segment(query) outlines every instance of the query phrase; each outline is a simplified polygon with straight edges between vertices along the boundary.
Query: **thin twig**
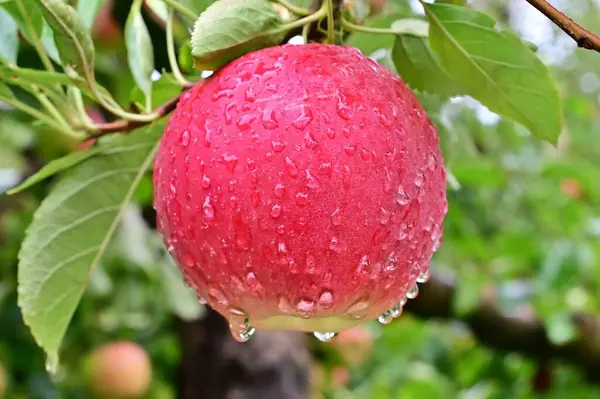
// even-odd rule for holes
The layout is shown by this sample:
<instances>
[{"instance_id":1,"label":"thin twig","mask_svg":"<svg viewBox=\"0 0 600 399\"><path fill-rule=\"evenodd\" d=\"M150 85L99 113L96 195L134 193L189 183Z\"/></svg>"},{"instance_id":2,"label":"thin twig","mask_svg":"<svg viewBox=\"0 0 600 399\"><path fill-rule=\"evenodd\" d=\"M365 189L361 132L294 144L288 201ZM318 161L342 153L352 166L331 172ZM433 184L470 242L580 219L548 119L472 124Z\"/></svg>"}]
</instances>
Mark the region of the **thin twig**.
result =
<instances>
[{"instance_id":1,"label":"thin twig","mask_svg":"<svg viewBox=\"0 0 600 399\"><path fill-rule=\"evenodd\" d=\"M578 46L583 48L600 52L600 37L589 31L580 25L563 13L544 0L527 0L527 2L537 9L567 34L576 41Z\"/></svg>"},{"instance_id":2,"label":"thin twig","mask_svg":"<svg viewBox=\"0 0 600 399\"><path fill-rule=\"evenodd\" d=\"M153 122L153 121L118 120L117 120L116 121L95 125L94 130L89 133L88 138L96 138L115 133L125 133L133 130ZM157 120L167 115L175 109L181 97L187 90L179 95L169 100L154 110L152 114L157 116L156 120Z\"/></svg>"}]
</instances>

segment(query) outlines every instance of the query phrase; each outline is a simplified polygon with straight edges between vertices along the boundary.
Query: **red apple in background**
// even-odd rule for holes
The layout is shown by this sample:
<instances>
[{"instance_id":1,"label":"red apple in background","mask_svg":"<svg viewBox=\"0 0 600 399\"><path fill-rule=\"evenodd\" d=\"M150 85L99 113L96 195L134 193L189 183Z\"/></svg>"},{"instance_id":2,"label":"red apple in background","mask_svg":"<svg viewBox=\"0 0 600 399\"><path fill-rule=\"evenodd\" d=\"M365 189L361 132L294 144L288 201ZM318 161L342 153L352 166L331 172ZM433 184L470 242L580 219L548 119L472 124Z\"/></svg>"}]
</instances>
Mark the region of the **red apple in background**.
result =
<instances>
[{"instance_id":1,"label":"red apple in background","mask_svg":"<svg viewBox=\"0 0 600 399\"><path fill-rule=\"evenodd\" d=\"M152 379L152 371L151 362L145 350L136 343L123 341L109 343L97 349L89 356L86 366L88 384L95 397L102 399L130 399L143 397L148 390Z\"/></svg>"},{"instance_id":2,"label":"red apple in background","mask_svg":"<svg viewBox=\"0 0 600 399\"><path fill-rule=\"evenodd\" d=\"M189 285L212 307L228 319L235 338L244 342L256 328L315 331L320 339L330 339L334 333L377 318L385 324L398 314L399 303L418 294L416 283L426 281L431 256L440 244L443 218L447 210L445 173L437 131L414 95L397 76L351 47L319 44L287 45L268 48L241 56L183 95L164 132L153 171L158 230Z\"/></svg>"}]
</instances>

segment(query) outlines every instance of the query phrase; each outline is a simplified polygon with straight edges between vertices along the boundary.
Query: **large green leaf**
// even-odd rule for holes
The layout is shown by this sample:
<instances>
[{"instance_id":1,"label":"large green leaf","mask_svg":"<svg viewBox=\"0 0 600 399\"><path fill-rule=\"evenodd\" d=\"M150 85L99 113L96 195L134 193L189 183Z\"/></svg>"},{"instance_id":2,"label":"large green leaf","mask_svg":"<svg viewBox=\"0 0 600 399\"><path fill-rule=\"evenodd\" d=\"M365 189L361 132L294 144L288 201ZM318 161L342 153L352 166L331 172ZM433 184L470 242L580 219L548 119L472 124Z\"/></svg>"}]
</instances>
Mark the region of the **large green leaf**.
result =
<instances>
[{"instance_id":1,"label":"large green leaf","mask_svg":"<svg viewBox=\"0 0 600 399\"><path fill-rule=\"evenodd\" d=\"M64 171L77 165L102 151L103 147L99 146L95 146L82 151L78 151L52 161L48 163L36 173L28 178L18 186L8 191L10 195L20 192L56 174Z\"/></svg>"},{"instance_id":2,"label":"large green leaf","mask_svg":"<svg viewBox=\"0 0 600 399\"><path fill-rule=\"evenodd\" d=\"M82 163L77 167L69 171L55 187L36 212L33 221L28 229L19 254L19 302L25 322L30 328L37 343L46 351L51 369L57 366L59 348L71 318L82 296L92 270L99 262L114 233L124 209L133 196L136 186L151 164L164 123L157 123L110 142L101 154Z\"/></svg>"},{"instance_id":3,"label":"large green leaf","mask_svg":"<svg viewBox=\"0 0 600 399\"><path fill-rule=\"evenodd\" d=\"M542 62L516 34L507 30L499 31L494 28L496 22L487 15L469 8L445 4L423 4L430 23L430 45L439 57L442 66L456 82L460 84L465 92L478 100L493 111L518 122L527 127L535 136L555 143L561 130L563 119L560 95L547 67Z\"/></svg>"},{"instance_id":4,"label":"large green leaf","mask_svg":"<svg viewBox=\"0 0 600 399\"><path fill-rule=\"evenodd\" d=\"M7 62L15 65L17 61L18 45L18 26L7 11L1 8L0 9L0 62L2 61Z\"/></svg>"},{"instance_id":5,"label":"large green leaf","mask_svg":"<svg viewBox=\"0 0 600 399\"><path fill-rule=\"evenodd\" d=\"M35 37L40 38L42 34L43 18L41 11L35 3L35 0L16 0L0 3L0 6L4 8L12 17L17 24L23 35L29 43L34 43L36 39L32 36L32 32Z\"/></svg>"},{"instance_id":6,"label":"large green leaf","mask_svg":"<svg viewBox=\"0 0 600 399\"><path fill-rule=\"evenodd\" d=\"M200 16L195 23L191 41L192 47L192 54L195 59L195 65L197 69L211 70L216 69L249 52L278 44L285 38L286 31L280 29L283 25L279 16L268 0L220 0L209 6Z\"/></svg>"},{"instance_id":7,"label":"large green leaf","mask_svg":"<svg viewBox=\"0 0 600 399\"><path fill-rule=\"evenodd\" d=\"M125 40L128 56L128 63L135 81L137 85L147 97L151 97L152 85L151 75L154 70L154 58L152 40L145 23L141 14L141 0L136 0L131 8L125 27Z\"/></svg>"},{"instance_id":8,"label":"large green leaf","mask_svg":"<svg viewBox=\"0 0 600 399\"><path fill-rule=\"evenodd\" d=\"M36 0L42 8L44 17L48 24L52 29L54 33L54 37L62 63L71 68L81 75L86 77L87 81L92 81L94 74L94 63L95 53L93 41L82 20L75 9L61 0Z\"/></svg>"},{"instance_id":9,"label":"large green leaf","mask_svg":"<svg viewBox=\"0 0 600 399\"><path fill-rule=\"evenodd\" d=\"M427 22L420 20L400 20L391 25L393 30L399 30L408 21L412 21L412 25L416 28L414 33L397 34L392 51L392 59L397 70L403 79L411 88L447 96L462 94L461 88L455 82L440 65L438 58L431 50L427 38L427 34L428 26Z\"/></svg>"}]
</instances>

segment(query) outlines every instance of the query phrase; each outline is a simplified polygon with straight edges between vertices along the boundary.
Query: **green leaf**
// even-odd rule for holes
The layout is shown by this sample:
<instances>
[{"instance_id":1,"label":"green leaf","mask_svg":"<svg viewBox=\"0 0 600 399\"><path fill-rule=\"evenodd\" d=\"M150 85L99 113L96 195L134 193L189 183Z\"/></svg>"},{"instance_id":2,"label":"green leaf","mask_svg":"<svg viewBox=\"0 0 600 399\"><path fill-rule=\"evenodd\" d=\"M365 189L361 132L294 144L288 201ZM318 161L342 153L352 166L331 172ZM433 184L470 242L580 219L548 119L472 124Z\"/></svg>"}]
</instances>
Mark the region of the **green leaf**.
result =
<instances>
[{"instance_id":1,"label":"green leaf","mask_svg":"<svg viewBox=\"0 0 600 399\"><path fill-rule=\"evenodd\" d=\"M41 38L42 43L49 57L55 62L60 65L62 64L60 57L59 52L54 39L54 35L52 30L48 24L48 23L44 21L43 24Z\"/></svg>"},{"instance_id":2,"label":"green leaf","mask_svg":"<svg viewBox=\"0 0 600 399\"><path fill-rule=\"evenodd\" d=\"M158 145L157 140L163 131L164 123L160 122L118 138L105 145L101 154L87 160L68 172L45 199L35 213L33 221L28 229L19 254L19 303L25 323L29 326L36 341L47 353L51 370L57 366L59 348L71 318L85 289L91 272L100 260L113 236L123 211L131 199L138 183L150 166Z\"/></svg>"},{"instance_id":3,"label":"green leaf","mask_svg":"<svg viewBox=\"0 0 600 399\"><path fill-rule=\"evenodd\" d=\"M247 53L278 44L282 41L286 33L285 29L277 29L284 26L279 16L268 0L221 0L214 3L203 12L195 23L191 41L192 47L192 54L195 59L195 65L196 69L214 70Z\"/></svg>"},{"instance_id":4,"label":"green leaf","mask_svg":"<svg viewBox=\"0 0 600 399\"><path fill-rule=\"evenodd\" d=\"M0 83L0 98L4 98L9 99L14 98L14 95L10 88L5 84L1 82Z\"/></svg>"},{"instance_id":5,"label":"green leaf","mask_svg":"<svg viewBox=\"0 0 600 399\"><path fill-rule=\"evenodd\" d=\"M199 15L203 12L212 4L217 0L180 0L181 4L185 5L190 10L194 11Z\"/></svg>"},{"instance_id":6,"label":"green leaf","mask_svg":"<svg viewBox=\"0 0 600 399\"><path fill-rule=\"evenodd\" d=\"M181 84L173 78L172 74L164 73L161 78L152 84L152 108L155 108L178 95L182 92ZM134 87L132 90L129 103L135 103L142 107L144 106L145 93L143 93L139 87Z\"/></svg>"},{"instance_id":7,"label":"green leaf","mask_svg":"<svg viewBox=\"0 0 600 399\"><path fill-rule=\"evenodd\" d=\"M407 28L412 28L415 34L405 34L397 35L392 51L392 57L395 66L400 75L403 79L411 88L447 96L461 94L461 89L440 65L438 58L430 49L427 39L427 33L428 25L425 21L417 20L410 26L406 25L406 20L401 20L392 24L392 30L407 31Z\"/></svg>"},{"instance_id":8,"label":"green leaf","mask_svg":"<svg viewBox=\"0 0 600 399\"><path fill-rule=\"evenodd\" d=\"M128 54L128 63L135 81L137 85L149 99L152 91L152 83L151 76L154 69L154 58L152 40L145 23L141 14L141 0L136 0L131 8L125 27L125 42Z\"/></svg>"},{"instance_id":9,"label":"green leaf","mask_svg":"<svg viewBox=\"0 0 600 399\"><path fill-rule=\"evenodd\" d=\"M81 75L86 77L87 81L93 81L94 73L94 63L95 53L93 41L84 24L74 8L61 0L36 0L41 5L45 19L54 32L54 37L62 63L66 66L71 68Z\"/></svg>"},{"instance_id":10,"label":"green leaf","mask_svg":"<svg viewBox=\"0 0 600 399\"><path fill-rule=\"evenodd\" d=\"M15 1L0 3L0 4L12 17L17 24L21 32L28 42L31 43L37 42L32 35L31 29L36 38L40 38L42 33L43 21L43 17L41 11L35 2L37 0L13 0Z\"/></svg>"},{"instance_id":11,"label":"green leaf","mask_svg":"<svg viewBox=\"0 0 600 399\"><path fill-rule=\"evenodd\" d=\"M0 63L2 61L13 64L17 64L18 44L19 46L18 35L18 26L7 11L1 8L0 9Z\"/></svg>"},{"instance_id":12,"label":"green leaf","mask_svg":"<svg viewBox=\"0 0 600 399\"><path fill-rule=\"evenodd\" d=\"M88 159L102 151L102 146L95 146L82 151L74 152L61 158L55 159L48 163L36 173L28 178L18 186L6 192L10 195L20 192L38 183L43 180L73 167Z\"/></svg>"},{"instance_id":13,"label":"green leaf","mask_svg":"<svg viewBox=\"0 0 600 399\"><path fill-rule=\"evenodd\" d=\"M164 22L166 22L168 18L168 10L166 5L164 1L162 0L146 0L145 3L156 16Z\"/></svg>"},{"instance_id":14,"label":"green leaf","mask_svg":"<svg viewBox=\"0 0 600 399\"><path fill-rule=\"evenodd\" d=\"M77 12L81 18L84 25L88 31L92 30L95 20L99 12L104 6L107 0L87 0L83 1L77 1Z\"/></svg>"},{"instance_id":15,"label":"green leaf","mask_svg":"<svg viewBox=\"0 0 600 399\"><path fill-rule=\"evenodd\" d=\"M430 22L430 43L448 74L460 84L466 93L478 100L492 111L519 122L527 128L537 137L555 143L561 130L563 119L562 104L558 90L550 75L549 70L518 36L509 30L498 31L494 29L495 21L487 15L469 8L445 4L430 4L422 3Z\"/></svg>"}]
</instances>

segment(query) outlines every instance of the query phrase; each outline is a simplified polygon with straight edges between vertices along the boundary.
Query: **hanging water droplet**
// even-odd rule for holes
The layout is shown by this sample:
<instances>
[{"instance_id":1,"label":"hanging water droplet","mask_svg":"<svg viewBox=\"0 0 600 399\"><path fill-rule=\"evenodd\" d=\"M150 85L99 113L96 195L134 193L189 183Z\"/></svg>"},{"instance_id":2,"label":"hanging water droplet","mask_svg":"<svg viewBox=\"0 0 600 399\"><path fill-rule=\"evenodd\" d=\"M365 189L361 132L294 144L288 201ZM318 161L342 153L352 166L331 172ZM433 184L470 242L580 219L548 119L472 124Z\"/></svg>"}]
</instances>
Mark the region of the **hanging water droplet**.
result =
<instances>
[{"instance_id":1,"label":"hanging water droplet","mask_svg":"<svg viewBox=\"0 0 600 399\"><path fill-rule=\"evenodd\" d=\"M59 360L58 355L54 354L52 354L47 357L45 365L45 369L48 374L50 374L51 377L55 377L58 373L59 369Z\"/></svg>"},{"instance_id":2,"label":"hanging water droplet","mask_svg":"<svg viewBox=\"0 0 600 399\"><path fill-rule=\"evenodd\" d=\"M378 318L378 322L381 324L386 325L390 324L393 320L394 319L393 315L392 310L388 310L381 314Z\"/></svg>"},{"instance_id":3,"label":"hanging water droplet","mask_svg":"<svg viewBox=\"0 0 600 399\"><path fill-rule=\"evenodd\" d=\"M399 301L399 305L398 305L401 310L406 304L408 299L409 298L405 297L403 298Z\"/></svg>"},{"instance_id":4,"label":"hanging water droplet","mask_svg":"<svg viewBox=\"0 0 600 399\"><path fill-rule=\"evenodd\" d=\"M297 312L301 318L308 318L314 313L315 309L315 302L312 300L306 298L302 298L297 302L296 307Z\"/></svg>"},{"instance_id":5,"label":"hanging water droplet","mask_svg":"<svg viewBox=\"0 0 600 399\"><path fill-rule=\"evenodd\" d=\"M402 313L403 308L399 304L399 306L392 308L391 311L392 317L395 319L399 317Z\"/></svg>"},{"instance_id":6,"label":"hanging water droplet","mask_svg":"<svg viewBox=\"0 0 600 399\"><path fill-rule=\"evenodd\" d=\"M325 290L327 291L323 291L318 300L319 305L325 309L330 309L333 304L333 295L331 291Z\"/></svg>"},{"instance_id":7,"label":"hanging water droplet","mask_svg":"<svg viewBox=\"0 0 600 399\"><path fill-rule=\"evenodd\" d=\"M414 299L418 296L419 292L419 289L417 284L415 283L408 291L405 296L409 299Z\"/></svg>"},{"instance_id":8,"label":"hanging water droplet","mask_svg":"<svg viewBox=\"0 0 600 399\"><path fill-rule=\"evenodd\" d=\"M429 280L431 276L430 271L428 268L427 270L420 274L416 281L421 284L425 283Z\"/></svg>"},{"instance_id":9,"label":"hanging water droplet","mask_svg":"<svg viewBox=\"0 0 600 399\"><path fill-rule=\"evenodd\" d=\"M355 319L361 319L365 317L367 313L368 309L370 305L368 300L364 299L361 299L350 306L347 310L348 315L352 318Z\"/></svg>"},{"instance_id":10,"label":"hanging water droplet","mask_svg":"<svg viewBox=\"0 0 600 399\"><path fill-rule=\"evenodd\" d=\"M313 335L322 342L328 342L330 341L338 335L337 333L333 332L314 332Z\"/></svg>"}]
</instances>

